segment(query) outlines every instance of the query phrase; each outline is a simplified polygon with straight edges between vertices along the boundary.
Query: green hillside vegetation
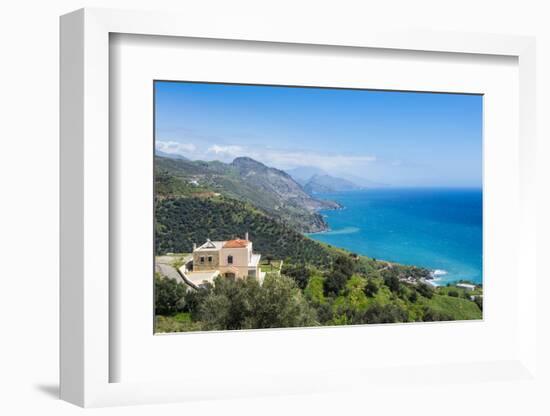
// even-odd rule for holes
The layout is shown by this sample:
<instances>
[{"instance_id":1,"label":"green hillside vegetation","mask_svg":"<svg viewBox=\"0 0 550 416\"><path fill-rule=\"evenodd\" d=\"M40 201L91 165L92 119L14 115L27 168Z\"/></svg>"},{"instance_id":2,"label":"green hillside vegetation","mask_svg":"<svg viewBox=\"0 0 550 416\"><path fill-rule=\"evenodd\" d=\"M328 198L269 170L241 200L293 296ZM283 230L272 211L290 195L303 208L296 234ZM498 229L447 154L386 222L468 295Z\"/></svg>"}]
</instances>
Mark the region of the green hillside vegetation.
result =
<instances>
[{"instance_id":1,"label":"green hillside vegetation","mask_svg":"<svg viewBox=\"0 0 550 416\"><path fill-rule=\"evenodd\" d=\"M208 238L215 240L226 240L249 233L255 251L261 253L264 260L275 265L276 272L271 272L271 264L262 265L262 269L269 272L262 286L255 279L237 280L218 278L213 285L196 290L159 275L155 277L156 332L168 332L311 326L482 319L482 287L478 286L475 291L467 291L453 285L435 288L425 282L430 276L430 272L423 268L380 261L317 242L302 234L291 224L246 200L233 199L227 193L203 184L197 184L162 169L156 171L156 255L170 253L190 253L194 243L201 244ZM225 166L210 162L198 162L192 169L225 170ZM282 259L283 264L280 275L278 271Z\"/></svg>"},{"instance_id":2,"label":"green hillside vegetation","mask_svg":"<svg viewBox=\"0 0 550 416\"><path fill-rule=\"evenodd\" d=\"M213 194L209 189L191 184L187 181L182 180L172 175L167 171L157 169L155 177L155 193L157 199L162 199L170 197L185 196L199 196L205 193L209 193Z\"/></svg>"},{"instance_id":3,"label":"green hillside vegetation","mask_svg":"<svg viewBox=\"0 0 550 416\"><path fill-rule=\"evenodd\" d=\"M156 277L156 289L165 295L162 300L173 308L171 314L161 314L167 307L157 300L157 311L156 332L166 332L295 327L441 321L481 319L482 313L476 302L446 294L449 287L436 288L423 284L392 283L388 277L380 277L380 272L374 271L369 274L360 274L354 271L353 262L347 258L338 265L336 261L328 270L293 265L284 271L291 275L268 273L262 286L253 278L243 280L237 279L217 278L214 283L198 290L161 290L164 285L186 287L182 284L165 278ZM173 297L167 299L166 293ZM342 280L343 284L334 284Z\"/></svg>"},{"instance_id":4,"label":"green hillside vegetation","mask_svg":"<svg viewBox=\"0 0 550 416\"><path fill-rule=\"evenodd\" d=\"M237 158L232 164L227 164L217 161L201 161L179 160L161 157L155 157L155 163L156 181L157 185L156 190L157 195L171 195L188 196L206 191L214 193L219 193L230 198L249 203L274 218L287 223L302 232L312 232L324 230L327 226L325 220L316 210L320 208L339 208L339 205L331 201L319 201L310 196L286 173L266 166L251 159L245 158ZM179 180L180 184L173 183Z\"/></svg>"},{"instance_id":5,"label":"green hillside vegetation","mask_svg":"<svg viewBox=\"0 0 550 416\"><path fill-rule=\"evenodd\" d=\"M163 254L169 252L192 252L193 243L202 244L208 239L215 240L226 240L245 235L249 231L249 237L254 243L254 249L265 257L287 260L291 262L304 262L319 265L328 265L339 251L320 244L296 231L290 226L273 219L249 204L225 197L188 197L170 198L157 201L156 210L156 254Z\"/></svg>"},{"instance_id":6,"label":"green hillside vegetation","mask_svg":"<svg viewBox=\"0 0 550 416\"><path fill-rule=\"evenodd\" d=\"M479 319L481 318L480 309L476 303L466 299L447 296L440 294L436 294L425 304L435 312L441 314L449 314L451 320L464 320Z\"/></svg>"}]
</instances>

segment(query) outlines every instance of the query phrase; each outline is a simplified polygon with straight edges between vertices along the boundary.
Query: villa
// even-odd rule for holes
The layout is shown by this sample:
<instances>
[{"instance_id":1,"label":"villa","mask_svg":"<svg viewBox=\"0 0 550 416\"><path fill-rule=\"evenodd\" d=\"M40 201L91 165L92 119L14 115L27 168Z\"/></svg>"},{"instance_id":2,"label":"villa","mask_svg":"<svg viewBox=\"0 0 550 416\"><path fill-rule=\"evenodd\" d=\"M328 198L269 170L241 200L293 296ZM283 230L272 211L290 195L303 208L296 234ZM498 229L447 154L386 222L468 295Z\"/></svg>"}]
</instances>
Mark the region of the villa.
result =
<instances>
[{"instance_id":1,"label":"villa","mask_svg":"<svg viewBox=\"0 0 550 416\"><path fill-rule=\"evenodd\" d=\"M179 270L186 282L192 287L197 288L205 283L212 283L216 277L221 276L227 278L238 279L242 279L250 277L258 279L261 285L266 274L260 270L260 262L261 254L254 253L252 247L252 243L248 238L247 232L244 239L236 239L225 241L212 241L208 239L205 243L198 247L194 243L192 256L188 257L184 262L183 266Z\"/></svg>"}]
</instances>

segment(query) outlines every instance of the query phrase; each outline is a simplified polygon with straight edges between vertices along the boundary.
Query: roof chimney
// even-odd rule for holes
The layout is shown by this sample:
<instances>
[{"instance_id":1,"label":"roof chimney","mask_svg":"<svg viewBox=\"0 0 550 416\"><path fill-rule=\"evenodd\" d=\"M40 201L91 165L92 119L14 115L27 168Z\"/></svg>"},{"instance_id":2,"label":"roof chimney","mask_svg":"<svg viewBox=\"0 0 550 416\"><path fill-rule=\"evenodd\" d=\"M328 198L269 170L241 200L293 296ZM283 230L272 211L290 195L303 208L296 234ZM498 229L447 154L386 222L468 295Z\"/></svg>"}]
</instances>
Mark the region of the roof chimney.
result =
<instances>
[{"instance_id":1,"label":"roof chimney","mask_svg":"<svg viewBox=\"0 0 550 416\"><path fill-rule=\"evenodd\" d=\"M245 240L248 241L249 239L249 237L248 230L245 234Z\"/></svg>"},{"instance_id":2,"label":"roof chimney","mask_svg":"<svg viewBox=\"0 0 550 416\"><path fill-rule=\"evenodd\" d=\"M193 243L193 251L195 251L197 247L196 243Z\"/></svg>"}]
</instances>

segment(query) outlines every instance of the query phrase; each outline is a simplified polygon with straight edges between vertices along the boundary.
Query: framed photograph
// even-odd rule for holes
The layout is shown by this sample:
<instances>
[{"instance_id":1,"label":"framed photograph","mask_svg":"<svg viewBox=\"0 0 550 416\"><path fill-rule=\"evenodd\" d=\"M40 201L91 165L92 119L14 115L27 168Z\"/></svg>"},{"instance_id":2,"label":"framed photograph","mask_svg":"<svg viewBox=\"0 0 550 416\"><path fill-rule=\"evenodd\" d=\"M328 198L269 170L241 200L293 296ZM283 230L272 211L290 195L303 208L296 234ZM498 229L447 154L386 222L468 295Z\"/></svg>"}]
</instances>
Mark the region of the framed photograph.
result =
<instances>
[{"instance_id":1,"label":"framed photograph","mask_svg":"<svg viewBox=\"0 0 550 416\"><path fill-rule=\"evenodd\" d=\"M522 37L473 34L383 32L373 29L357 34L279 28L269 24L249 23L236 33L226 21L206 23L164 14L86 9L61 17L61 397L82 407L284 394L323 393L366 388L377 390L399 378L399 390L434 383L536 382L536 301L534 169L534 39Z\"/></svg>"},{"instance_id":2,"label":"framed photograph","mask_svg":"<svg viewBox=\"0 0 550 416\"><path fill-rule=\"evenodd\" d=\"M471 94L389 91L341 88L253 85L156 80L154 84L155 116L155 332L255 329L482 319L483 301L482 256L483 203L482 178L482 94Z\"/></svg>"}]
</instances>

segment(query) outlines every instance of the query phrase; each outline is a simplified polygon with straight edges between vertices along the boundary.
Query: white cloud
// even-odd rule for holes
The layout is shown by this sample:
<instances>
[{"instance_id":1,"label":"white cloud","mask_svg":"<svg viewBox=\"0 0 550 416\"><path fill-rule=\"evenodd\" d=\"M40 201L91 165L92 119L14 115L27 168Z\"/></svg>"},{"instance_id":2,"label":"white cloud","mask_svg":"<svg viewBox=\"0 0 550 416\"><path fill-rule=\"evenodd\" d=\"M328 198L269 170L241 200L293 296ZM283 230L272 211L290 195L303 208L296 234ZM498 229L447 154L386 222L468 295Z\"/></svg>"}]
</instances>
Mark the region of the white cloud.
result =
<instances>
[{"instance_id":1,"label":"white cloud","mask_svg":"<svg viewBox=\"0 0 550 416\"><path fill-rule=\"evenodd\" d=\"M315 166L326 171L343 170L353 171L376 161L376 157L371 155L356 155L333 153L323 153L306 150L280 149L258 145L248 145L220 144L216 143L210 144L202 142L197 144L189 142L183 143L172 141L157 141L156 147L163 152L182 155L191 159L210 160L219 160L225 162L231 162L234 158L244 156L250 157L272 167L283 169L289 169L302 166Z\"/></svg>"},{"instance_id":2,"label":"white cloud","mask_svg":"<svg viewBox=\"0 0 550 416\"><path fill-rule=\"evenodd\" d=\"M314 166L324 169L329 170L349 167L362 164L371 163L377 160L374 156L366 155L327 154L323 154L312 152L304 152L271 150L266 152L265 157L271 164L279 166L283 168L290 168L307 165Z\"/></svg>"},{"instance_id":3,"label":"white cloud","mask_svg":"<svg viewBox=\"0 0 550 416\"><path fill-rule=\"evenodd\" d=\"M192 143L182 143L174 141L162 141L156 140L156 149L166 153L172 154L176 154L186 156L190 153L194 153L197 147Z\"/></svg>"},{"instance_id":4,"label":"white cloud","mask_svg":"<svg viewBox=\"0 0 550 416\"><path fill-rule=\"evenodd\" d=\"M241 156L247 156L257 160L267 165L283 169L287 169L305 165L312 166L316 166L323 169L328 169L351 167L355 165L370 163L376 161L376 157L369 155L351 155L339 154L319 153L308 151L303 151L257 147L252 146L247 148L236 145L222 145L214 144L208 148L208 152L225 161Z\"/></svg>"},{"instance_id":5,"label":"white cloud","mask_svg":"<svg viewBox=\"0 0 550 416\"><path fill-rule=\"evenodd\" d=\"M243 156L246 152L244 148L240 146L234 145L220 145L214 144L207 149L207 153L213 153L217 155L233 157Z\"/></svg>"}]
</instances>

